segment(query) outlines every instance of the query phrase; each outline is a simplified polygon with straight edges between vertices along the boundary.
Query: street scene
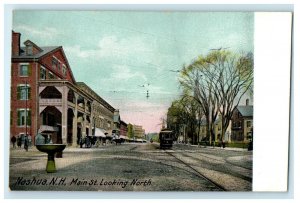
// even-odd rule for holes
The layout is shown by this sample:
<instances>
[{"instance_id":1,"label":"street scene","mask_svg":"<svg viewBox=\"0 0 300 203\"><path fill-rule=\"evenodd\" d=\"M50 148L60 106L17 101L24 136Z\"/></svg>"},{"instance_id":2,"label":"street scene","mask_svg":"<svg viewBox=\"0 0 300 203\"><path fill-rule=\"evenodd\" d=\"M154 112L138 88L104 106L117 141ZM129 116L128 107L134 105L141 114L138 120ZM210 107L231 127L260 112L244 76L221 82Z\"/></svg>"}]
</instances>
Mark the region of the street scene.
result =
<instances>
[{"instance_id":1,"label":"street scene","mask_svg":"<svg viewBox=\"0 0 300 203\"><path fill-rule=\"evenodd\" d=\"M253 34L254 14L250 12L156 12L90 11L62 11L14 10L13 15L11 50L10 125L9 186L11 190L37 191L41 190L60 191L252 191L252 164L253 140L255 136L253 122L253 85L254 55Z\"/></svg>"},{"instance_id":2,"label":"street scene","mask_svg":"<svg viewBox=\"0 0 300 203\"><path fill-rule=\"evenodd\" d=\"M11 151L10 166L10 188L13 190L29 190L73 191L185 191L247 191L251 190L252 184L252 153L244 149L234 149L191 146L183 144L175 144L172 149L161 150L158 143L137 143L135 144L109 145L96 148L72 148L66 149L63 153L63 158L56 158L56 163L57 173L48 173L45 171L47 159L47 155L41 153L34 148L29 149L28 153L24 153L24 149L16 149Z\"/></svg>"}]
</instances>

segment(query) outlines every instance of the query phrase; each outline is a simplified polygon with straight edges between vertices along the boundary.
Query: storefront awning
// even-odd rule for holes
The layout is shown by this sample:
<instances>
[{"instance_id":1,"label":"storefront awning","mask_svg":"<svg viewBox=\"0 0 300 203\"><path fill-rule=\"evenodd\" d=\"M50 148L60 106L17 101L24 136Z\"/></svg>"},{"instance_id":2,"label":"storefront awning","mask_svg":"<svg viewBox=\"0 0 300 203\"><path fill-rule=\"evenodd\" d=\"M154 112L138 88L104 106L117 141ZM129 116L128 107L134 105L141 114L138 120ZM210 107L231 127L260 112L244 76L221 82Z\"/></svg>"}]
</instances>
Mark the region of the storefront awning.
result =
<instances>
[{"instance_id":1,"label":"storefront awning","mask_svg":"<svg viewBox=\"0 0 300 203\"><path fill-rule=\"evenodd\" d=\"M39 129L39 133L46 133L57 132L58 131L58 127L51 126L45 125L41 125Z\"/></svg>"},{"instance_id":2,"label":"storefront awning","mask_svg":"<svg viewBox=\"0 0 300 203\"><path fill-rule=\"evenodd\" d=\"M100 128L96 128L95 131L95 136L98 137L106 137L105 133L107 132L105 130Z\"/></svg>"},{"instance_id":3,"label":"storefront awning","mask_svg":"<svg viewBox=\"0 0 300 203\"><path fill-rule=\"evenodd\" d=\"M128 140L129 138L127 136L121 135L120 134L120 139Z\"/></svg>"}]
</instances>

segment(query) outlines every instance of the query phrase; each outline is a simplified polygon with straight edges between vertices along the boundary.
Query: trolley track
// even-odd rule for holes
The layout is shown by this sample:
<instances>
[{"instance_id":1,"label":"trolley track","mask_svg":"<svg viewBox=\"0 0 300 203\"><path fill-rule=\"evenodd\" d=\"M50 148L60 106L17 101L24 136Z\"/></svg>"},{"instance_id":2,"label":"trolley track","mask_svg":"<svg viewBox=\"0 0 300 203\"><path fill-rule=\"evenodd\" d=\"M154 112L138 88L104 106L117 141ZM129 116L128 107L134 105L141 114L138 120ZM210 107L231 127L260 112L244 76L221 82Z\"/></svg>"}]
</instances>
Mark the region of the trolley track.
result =
<instances>
[{"instance_id":1,"label":"trolley track","mask_svg":"<svg viewBox=\"0 0 300 203\"><path fill-rule=\"evenodd\" d=\"M173 157L181 163L192 170L193 171L195 172L195 175L206 180L207 181L211 183L221 190L222 191L227 191L226 188L225 188L221 185L217 183L213 180L209 178L203 174L198 171L193 167L183 161L175 156L171 153L165 150L164 151L165 153Z\"/></svg>"},{"instance_id":2,"label":"trolley track","mask_svg":"<svg viewBox=\"0 0 300 203\"><path fill-rule=\"evenodd\" d=\"M252 170L252 168L246 167L239 164L234 163L225 159L223 161L227 163L225 164L230 164L230 165L242 168L248 170ZM209 159L216 161L221 161L215 158L213 158L209 156L207 156L203 153L198 153L202 155L201 156L206 158ZM192 157L193 156L187 155L188 156Z\"/></svg>"},{"instance_id":3,"label":"trolley track","mask_svg":"<svg viewBox=\"0 0 300 203\"><path fill-rule=\"evenodd\" d=\"M248 177L240 174L234 174L238 177L242 179L247 181L252 182L252 177ZM231 164L231 163L225 160L224 160L226 164L232 165L233 166L243 168L241 169L251 170L251 169L243 167L240 166L235 164ZM203 155L200 155L208 159L215 160L215 161L219 161L220 160L216 159ZM196 158L187 154L183 154L187 157L197 160L200 160Z\"/></svg>"},{"instance_id":4,"label":"trolley track","mask_svg":"<svg viewBox=\"0 0 300 203\"><path fill-rule=\"evenodd\" d=\"M248 170L253 170L251 168L245 167L238 164L233 163L225 159L224 162L226 162L226 163L231 165L234 166L242 168ZM219 161L219 160L205 155L202 153L200 153L202 157L206 157L205 158L217 161Z\"/></svg>"}]
</instances>

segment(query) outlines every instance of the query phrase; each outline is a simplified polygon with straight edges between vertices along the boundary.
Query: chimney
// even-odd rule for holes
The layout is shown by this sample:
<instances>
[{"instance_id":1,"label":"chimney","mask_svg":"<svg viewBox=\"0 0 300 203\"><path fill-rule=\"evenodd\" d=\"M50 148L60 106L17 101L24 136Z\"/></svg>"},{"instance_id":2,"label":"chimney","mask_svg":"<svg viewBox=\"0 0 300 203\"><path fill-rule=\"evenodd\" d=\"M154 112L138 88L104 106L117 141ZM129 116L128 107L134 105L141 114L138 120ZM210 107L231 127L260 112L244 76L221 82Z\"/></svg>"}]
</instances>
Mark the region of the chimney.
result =
<instances>
[{"instance_id":1,"label":"chimney","mask_svg":"<svg viewBox=\"0 0 300 203\"><path fill-rule=\"evenodd\" d=\"M21 34L16 32L12 31L12 56L16 56L20 55L20 40Z\"/></svg>"},{"instance_id":2,"label":"chimney","mask_svg":"<svg viewBox=\"0 0 300 203\"><path fill-rule=\"evenodd\" d=\"M249 99L246 99L246 106L250 105L249 104Z\"/></svg>"}]
</instances>

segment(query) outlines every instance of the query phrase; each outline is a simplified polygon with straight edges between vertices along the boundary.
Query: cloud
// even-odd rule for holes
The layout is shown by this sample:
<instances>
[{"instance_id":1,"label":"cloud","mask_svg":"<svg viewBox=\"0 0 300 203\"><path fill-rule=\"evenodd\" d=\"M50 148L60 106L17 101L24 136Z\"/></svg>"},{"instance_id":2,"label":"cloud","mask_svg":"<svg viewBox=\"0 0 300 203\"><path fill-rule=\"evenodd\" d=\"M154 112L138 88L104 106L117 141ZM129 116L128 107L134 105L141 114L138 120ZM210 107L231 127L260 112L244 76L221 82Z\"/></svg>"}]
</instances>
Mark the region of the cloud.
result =
<instances>
[{"instance_id":1,"label":"cloud","mask_svg":"<svg viewBox=\"0 0 300 203\"><path fill-rule=\"evenodd\" d=\"M86 50L86 51L81 49L81 46L77 45L73 45L75 46L65 46L64 49L69 55L74 56L81 58L85 58L92 57L93 53L93 51L91 50Z\"/></svg>"},{"instance_id":2,"label":"cloud","mask_svg":"<svg viewBox=\"0 0 300 203\"><path fill-rule=\"evenodd\" d=\"M43 29L39 29L35 27L27 25L19 25L15 27L14 30L23 33L29 33L34 36L37 37L39 37L43 39L51 38L51 39L56 37L59 33L57 29L56 28L48 27L44 27Z\"/></svg>"},{"instance_id":3,"label":"cloud","mask_svg":"<svg viewBox=\"0 0 300 203\"><path fill-rule=\"evenodd\" d=\"M113 65L112 69L113 69L111 76L112 78L110 79L115 80L123 80L127 81L131 79L137 77L135 78L143 79L145 81L147 80L146 76L143 73L139 72L134 72L129 69L126 65Z\"/></svg>"},{"instance_id":4,"label":"cloud","mask_svg":"<svg viewBox=\"0 0 300 203\"><path fill-rule=\"evenodd\" d=\"M80 45L68 46L65 47L65 51L66 50L71 53L78 57L83 58L92 58L96 59L107 58L126 58L133 55L140 54L146 52L153 52L149 46L139 38L127 38L119 39L115 36L111 35L107 36L105 36L101 38L98 42L96 47L92 49L88 49L84 50Z\"/></svg>"}]
</instances>

